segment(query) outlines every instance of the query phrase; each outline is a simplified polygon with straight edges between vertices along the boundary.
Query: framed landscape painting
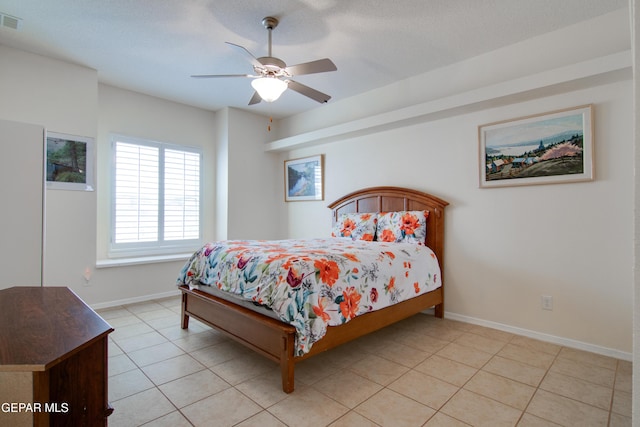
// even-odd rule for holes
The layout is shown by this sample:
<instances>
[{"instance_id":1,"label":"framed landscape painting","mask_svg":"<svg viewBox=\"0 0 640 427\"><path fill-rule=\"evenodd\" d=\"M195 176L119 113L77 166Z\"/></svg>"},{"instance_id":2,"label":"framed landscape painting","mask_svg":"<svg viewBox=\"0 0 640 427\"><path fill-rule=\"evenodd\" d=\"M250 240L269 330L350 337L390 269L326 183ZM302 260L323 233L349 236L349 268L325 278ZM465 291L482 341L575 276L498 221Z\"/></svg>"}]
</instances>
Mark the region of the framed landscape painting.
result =
<instances>
[{"instance_id":1,"label":"framed landscape painting","mask_svg":"<svg viewBox=\"0 0 640 427\"><path fill-rule=\"evenodd\" d=\"M294 201L323 200L323 159L322 155L315 156L285 161L285 201Z\"/></svg>"},{"instance_id":2,"label":"framed landscape painting","mask_svg":"<svg viewBox=\"0 0 640 427\"><path fill-rule=\"evenodd\" d=\"M50 132L46 132L46 185L48 189L93 191L94 180L93 171L93 139L88 137L76 136Z\"/></svg>"},{"instance_id":3,"label":"framed landscape painting","mask_svg":"<svg viewBox=\"0 0 640 427\"><path fill-rule=\"evenodd\" d=\"M593 180L593 111L592 104L578 107L478 126L479 140L479 165L480 187L495 187L585 181Z\"/></svg>"}]
</instances>

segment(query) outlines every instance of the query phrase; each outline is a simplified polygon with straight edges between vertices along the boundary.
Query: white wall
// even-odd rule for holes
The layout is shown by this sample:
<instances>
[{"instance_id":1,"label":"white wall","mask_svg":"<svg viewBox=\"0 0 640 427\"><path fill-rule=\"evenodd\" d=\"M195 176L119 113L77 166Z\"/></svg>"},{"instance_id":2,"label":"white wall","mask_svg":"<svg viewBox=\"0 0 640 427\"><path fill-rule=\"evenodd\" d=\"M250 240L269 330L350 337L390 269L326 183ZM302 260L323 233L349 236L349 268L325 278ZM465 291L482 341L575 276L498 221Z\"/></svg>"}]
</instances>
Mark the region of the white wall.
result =
<instances>
[{"instance_id":1,"label":"white wall","mask_svg":"<svg viewBox=\"0 0 640 427\"><path fill-rule=\"evenodd\" d=\"M228 200L229 188L229 127L227 126L229 115L229 109L225 108L216 113L216 141L216 161L215 166L216 182L216 188L215 223L215 235L217 239L225 240L228 239L228 218L229 204Z\"/></svg>"},{"instance_id":2,"label":"white wall","mask_svg":"<svg viewBox=\"0 0 640 427\"><path fill-rule=\"evenodd\" d=\"M283 206L274 199L280 190L280 182L276 179L278 168L283 163L283 154L265 153L263 143L267 129L267 118L262 116L231 108L224 108L216 113L218 134L216 148L217 153L216 172L216 184L217 192L215 216L217 239L283 239L286 235Z\"/></svg>"},{"instance_id":3,"label":"white wall","mask_svg":"<svg viewBox=\"0 0 640 427\"><path fill-rule=\"evenodd\" d=\"M44 201L43 197L45 173L44 168L44 130L43 126L10 121L0 120L0 148L3 160L0 170L0 182L12 184L0 186L0 200L4 200L0 224L0 290L16 286L43 286L44 223Z\"/></svg>"},{"instance_id":4,"label":"white wall","mask_svg":"<svg viewBox=\"0 0 640 427\"><path fill-rule=\"evenodd\" d=\"M283 167L284 155L276 153L265 153L263 142L268 132L268 119L262 116L230 108L228 112L228 187L227 238L232 239L281 239L286 237L286 213L280 201L284 198L283 189Z\"/></svg>"},{"instance_id":5,"label":"white wall","mask_svg":"<svg viewBox=\"0 0 640 427\"><path fill-rule=\"evenodd\" d=\"M95 138L97 118L97 72L91 69L27 53L0 45L0 92L4 94L0 99L0 118L10 120L42 125L50 131ZM95 241L96 192L48 190L46 200L45 285L69 286L83 296L81 287L82 275L86 266L93 266L95 262Z\"/></svg>"},{"instance_id":6,"label":"white wall","mask_svg":"<svg viewBox=\"0 0 640 427\"><path fill-rule=\"evenodd\" d=\"M445 248L446 310L451 313L583 342L629 353L631 349L632 226L633 222L632 181L633 174L631 135L632 126L630 82L627 81L433 122L289 152L292 158L321 153L325 155L326 201L289 204L291 237L315 237L329 235L331 221L328 203L358 188L382 185L398 185L430 192L448 201ZM478 188L477 125L503 119L585 104L594 103L596 129L595 140L596 178L594 182L555 185L485 189ZM540 295L553 295L554 311L541 311Z\"/></svg>"},{"instance_id":7,"label":"white wall","mask_svg":"<svg viewBox=\"0 0 640 427\"><path fill-rule=\"evenodd\" d=\"M589 82L556 94L547 90L513 99L509 105L487 106L472 113L444 114L442 119L434 119L364 136L346 137L334 142L294 149L286 153L291 158L324 153L326 201L288 204L290 237L312 237L329 235L331 219L326 205L344 194L363 187L383 185L407 186L430 192L452 203L447 209L445 287L447 316L523 332L619 357L632 357L633 207L632 80L624 72L613 79ZM595 105L595 178L594 182L490 189L478 189L477 125L585 104ZM549 61L537 62L532 73L567 65L564 52L570 52L571 60L586 60L630 49L628 12L624 10L516 45L446 68L450 76L468 75L480 63L484 80L478 79L476 89L505 77L518 78L541 55ZM285 120L277 126L292 132L312 132L318 122L326 126L344 122L345 106L361 105L352 118L367 112L381 113L389 88L382 89ZM405 84L422 93L431 93L421 85L445 85L430 90L440 95L458 93L437 71ZM553 295L554 311L541 310L540 295ZM490 63L496 70L497 80L491 78ZM597 37L591 29L602 28ZM467 91L475 90L473 85L465 85ZM593 52L587 48L593 40ZM394 99L388 111L394 111Z\"/></svg>"},{"instance_id":8,"label":"white wall","mask_svg":"<svg viewBox=\"0 0 640 427\"><path fill-rule=\"evenodd\" d=\"M96 222L97 246L93 251L99 261L106 260L109 241L111 183L110 164L111 146L110 135L113 133L158 141L199 147L203 149L203 181L202 198L205 213L215 210L215 169L205 166L215 164L215 113L106 85L100 84L98 94L99 110L97 116L98 123L97 154L97 213ZM168 262L93 269L93 276L89 284L83 283L82 290L91 303L105 303L150 295L155 295L175 291L175 281L184 260ZM215 239L214 216L206 216L202 226L205 240Z\"/></svg>"},{"instance_id":9,"label":"white wall","mask_svg":"<svg viewBox=\"0 0 640 427\"><path fill-rule=\"evenodd\" d=\"M633 383L632 420L640 420L640 272L640 215L636 212L640 212L640 174L636 171L640 170L640 152L638 148L640 144L640 40L640 0L630 0L631 29L632 33L631 41L632 45L634 77L633 91L634 137L634 162L635 166L634 183L634 204L636 213L634 217L634 284L633 349Z\"/></svg>"},{"instance_id":10,"label":"white wall","mask_svg":"<svg viewBox=\"0 0 640 427\"><path fill-rule=\"evenodd\" d=\"M199 147L203 149L203 164L207 165L215 163L215 113L114 87L100 84L99 94L97 164L99 189L97 225L98 237L98 259L107 259L109 231L109 215L111 194L110 189L110 164L111 146L110 135L114 133L129 136L157 141ZM214 183L216 179L213 168L203 167L203 198L206 212L214 209L215 187L206 183ZM213 221L209 220L203 224L203 235L211 239L214 235Z\"/></svg>"}]
</instances>

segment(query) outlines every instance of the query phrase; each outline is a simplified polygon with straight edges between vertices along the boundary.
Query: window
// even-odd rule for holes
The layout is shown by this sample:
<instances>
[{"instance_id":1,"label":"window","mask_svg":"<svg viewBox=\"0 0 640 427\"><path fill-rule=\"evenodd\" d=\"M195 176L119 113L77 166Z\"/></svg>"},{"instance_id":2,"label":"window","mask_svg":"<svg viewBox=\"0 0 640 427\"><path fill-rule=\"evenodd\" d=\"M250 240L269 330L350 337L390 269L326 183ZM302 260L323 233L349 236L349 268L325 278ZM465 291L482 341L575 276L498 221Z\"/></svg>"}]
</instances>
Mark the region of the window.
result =
<instances>
[{"instance_id":1,"label":"window","mask_svg":"<svg viewBox=\"0 0 640 427\"><path fill-rule=\"evenodd\" d=\"M115 135L112 139L113 166L112 205L110 256L138 256L175 253L194 250L201 239L201 211L200 207L201 169L202 149L182 146Z\"/></svg>"}]
</instances>

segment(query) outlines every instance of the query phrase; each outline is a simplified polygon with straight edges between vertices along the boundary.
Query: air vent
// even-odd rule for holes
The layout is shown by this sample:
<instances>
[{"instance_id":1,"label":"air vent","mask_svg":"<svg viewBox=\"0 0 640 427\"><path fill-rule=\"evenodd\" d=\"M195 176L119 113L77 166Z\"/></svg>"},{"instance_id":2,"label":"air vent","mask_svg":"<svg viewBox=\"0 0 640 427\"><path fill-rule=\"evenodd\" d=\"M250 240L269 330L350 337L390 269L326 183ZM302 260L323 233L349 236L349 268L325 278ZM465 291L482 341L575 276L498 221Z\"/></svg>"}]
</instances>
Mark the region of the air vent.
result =
<instances>
[{"instance_id":1,"label":"air vent","mask_svg":"<svg viewBox=\"0 0 640 427\"><path fill-rule=\"evenodd\" d=\"M20 30L22 26L22 19L9 15L1 13L0 14L0 27L8 28L11 29L16 30Z\"/></svg>"}]
</instances>

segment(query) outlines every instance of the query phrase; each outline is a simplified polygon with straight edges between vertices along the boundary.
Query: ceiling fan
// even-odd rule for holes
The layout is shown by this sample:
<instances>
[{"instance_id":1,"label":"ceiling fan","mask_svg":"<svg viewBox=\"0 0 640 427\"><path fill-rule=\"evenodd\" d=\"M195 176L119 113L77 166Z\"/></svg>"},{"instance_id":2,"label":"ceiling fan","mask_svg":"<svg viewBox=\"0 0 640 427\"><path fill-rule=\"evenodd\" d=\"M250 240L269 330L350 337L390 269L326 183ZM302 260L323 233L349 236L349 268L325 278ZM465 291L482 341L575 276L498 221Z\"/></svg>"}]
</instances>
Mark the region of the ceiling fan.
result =
<instances>
[{"instance_id":1,"label":"ceiling fan","mask_svg":"<svg viewBox=\"0 0 640 427\"><path fill-rule=\"evenodd\" d=\"M249 57L256 75L246 74L229 74L195 75L190 76L196 78L214 78L243 77L255 79L251 82L255 91L248 105L258 104L262 99L266 102L274 102L288 88L321 103L325 103L330 100L331 96L292 80L293 76L326 72L338 70L335 64L327 58L290 66L280 59L272 56L272 30L277 27L279 20L273 17L265 17L262 21L263 26L268 30L268 56L257 58L244 47L229 42L225 42Z\"/></svg>"}]
</instances>

